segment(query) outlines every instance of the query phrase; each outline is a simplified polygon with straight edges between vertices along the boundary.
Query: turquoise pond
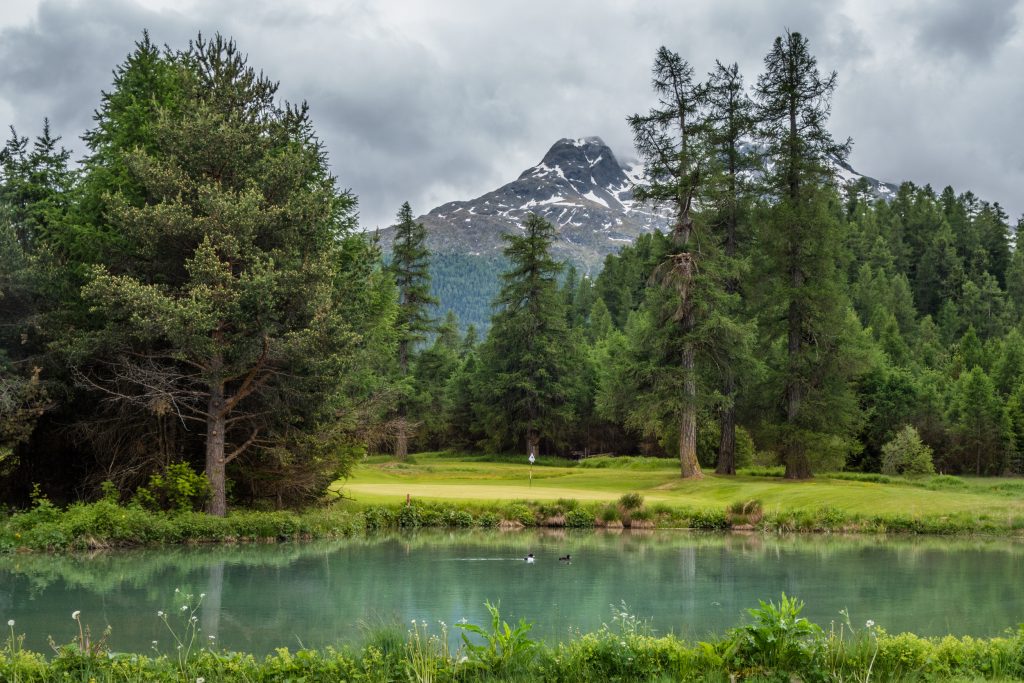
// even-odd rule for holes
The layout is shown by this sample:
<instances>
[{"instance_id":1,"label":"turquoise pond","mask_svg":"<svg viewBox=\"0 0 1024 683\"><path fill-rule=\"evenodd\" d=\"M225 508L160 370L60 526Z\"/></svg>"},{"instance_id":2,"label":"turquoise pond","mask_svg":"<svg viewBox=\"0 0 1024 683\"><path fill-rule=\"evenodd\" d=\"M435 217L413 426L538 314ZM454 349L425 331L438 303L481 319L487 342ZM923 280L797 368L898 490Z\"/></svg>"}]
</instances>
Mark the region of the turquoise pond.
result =
<instances>
[{"instance_id":1,"label":"turquoise pond","mask_svg":"<svg viewBox=\"0 0 1024 683\"><path fill-rule=\"evenodd\" d=\"M47 637L67 643L78 630L70 614L78 609L95 636L109 624L111 649L125 651L172 650L173 638L157 614L162 609L180 634L183 596L205 594L196 613L201 643L264 654L278 647L317 647L359 643L368 626L426 620L436 630L438 621L487 623L484 601L499 602L504 619L532 621L535 636L552 642L611 623L614 605L646 620L654 631L695 639L721 634L747 619L746 609L784 592L806 601L805 616L827 627L845 608L858 628L870 619L890 632L994 636L1024 620L1024 544L1007 540L698 534L675 531L620 533L549 531L490 532L421 531L330 542L181 548L74 555L21 555L0 557L0 624L12 618L27 647L48 652ZM538 558L531 565L520 559L531 551ZM568 552L571 564L557 560Z\"/></svg>"}]
</instances>

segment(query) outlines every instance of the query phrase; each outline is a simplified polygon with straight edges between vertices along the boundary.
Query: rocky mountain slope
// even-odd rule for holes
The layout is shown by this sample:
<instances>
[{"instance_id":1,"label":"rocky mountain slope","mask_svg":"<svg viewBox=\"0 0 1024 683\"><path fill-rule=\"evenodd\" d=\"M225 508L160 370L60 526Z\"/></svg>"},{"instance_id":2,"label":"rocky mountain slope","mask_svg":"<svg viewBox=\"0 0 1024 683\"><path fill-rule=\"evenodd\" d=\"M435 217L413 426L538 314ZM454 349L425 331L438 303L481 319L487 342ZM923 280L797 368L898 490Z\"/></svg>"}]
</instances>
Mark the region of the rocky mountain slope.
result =
<instances>
[{"instance_id":1,"label":"rocky mountain slope","mask_svg":"<svg viewBox=\"0 0 1024 683\"><path fill-rule=\"evenodd\" d=\"M457 254L475 256L500 255L503 244L500 234L519 230L528 213L537 213L555 225L558 231L558 238L552 249L555 258L571 261L585 271L596 272L605 257L645 232L668 229L670 213L632 199L632 184L642 178L643 167L620 163L610 148L598 137L558 140L548 151L539 164L523 171L517 179L475 199L447 203L418 218L428 229L428 249L435 254ZM895 193L896 186L867 178L869 188L876 197ZM837 166L840 182L855 181L863 176L845 164ZM393 229L381 230L381 243L386 254L390 251Z\"/></svg>"}]
</instances>

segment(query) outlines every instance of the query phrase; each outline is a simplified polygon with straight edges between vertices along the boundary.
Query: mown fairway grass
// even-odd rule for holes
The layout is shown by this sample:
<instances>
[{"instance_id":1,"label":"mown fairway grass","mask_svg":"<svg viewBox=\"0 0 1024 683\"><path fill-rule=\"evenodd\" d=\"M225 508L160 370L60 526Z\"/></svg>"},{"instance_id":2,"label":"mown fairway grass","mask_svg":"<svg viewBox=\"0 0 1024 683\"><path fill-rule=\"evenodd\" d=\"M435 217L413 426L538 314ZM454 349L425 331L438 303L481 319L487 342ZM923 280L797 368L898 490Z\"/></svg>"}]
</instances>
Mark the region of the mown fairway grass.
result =
<instances>
[{"instance_id":1,"label":"mown fairway grass","mask_svg":"<svg viewBox=\"0 0 1024 683\"><path fill-rule=\"evenodd\" d=\"M368 460L356 468L350 480L337 483L346 495L362 503L391 503L405 500L407 495L419 500L491 503L497 501L575 499L582 501L616 500L626 492L640 492L647 502L683 507L722 508L735 501L760 499L766 512L809 510L828 506L852 514L875 515L879 514L938 515L960 513L998 517L1024 514L1024 481L1001 479L967 479L954 489L930 490L920 482L879 483L838 479L823 474L809 481L794 482L775 477L740 475L732 478L707 473L702 481L681 481L677 465L674 461L635 458L586 461L581 464L555 464L554 460L533 466L533 482L529 484L530 467L527 463L491 462L471 456L462 457L442 454L418 454L405 464L378 458Z\"/></svg>"}]
</instances>

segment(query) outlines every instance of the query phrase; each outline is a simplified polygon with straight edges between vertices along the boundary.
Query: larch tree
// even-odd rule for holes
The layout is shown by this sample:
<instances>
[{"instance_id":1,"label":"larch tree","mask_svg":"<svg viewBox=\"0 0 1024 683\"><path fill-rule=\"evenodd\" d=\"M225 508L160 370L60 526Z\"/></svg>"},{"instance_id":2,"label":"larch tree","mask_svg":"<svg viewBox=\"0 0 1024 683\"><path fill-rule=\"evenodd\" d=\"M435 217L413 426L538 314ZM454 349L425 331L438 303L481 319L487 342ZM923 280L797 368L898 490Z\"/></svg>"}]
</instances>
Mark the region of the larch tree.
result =
<instances>
[{"instance_id":1,"label":"larch tree","mask_svg":"<svg viewBox=\"0 0 1024 683\"><path fill-rule=\"evenodd\" d=\"M683 478L703 477L697 455L698 411L721 405L721 394L711 386L712 368L727 362L725 348L748 335L730 314L735 293L728 292L731 268L724 251L729 241L720 236L711 220L709 182L719 161L710 126L707 87L694 81L692 66L663 46L655 56L652 84L659 103L647 113L628 117L637 151L646 165L646 178L633 189L636 198L670 206L674 212L672 229L659 263L654 267L644 305L651 324L634 328L646 330L635 349L658 369L650 378L649 394L638 402L631 421L648 431L666 419L656 415L668 406L678 428L678 452ZM643 406L649 400L659 405Z\"/></svg>"},{"instance_id":2,"label":"larch tree","mask_svg":"<svg viewBox=\"0 0 1024 683\"><path fill-rule=\"evenodd\" d=\"M682 477L687 478L703 478L696 452L697 400L696 349L689 337L696 326L694 282L700 272L699 254L695 248L699 242L694 237L694 204L700 192L706 161L700 142L703 95L690 64L663 46L658 50L653 68L652 86L658 97L658 106L645 114L636 114L628 118L637 151L647 167L645 182L633 190L637 199L671 203L675 213L671 234L671 251L655 270L654 276L660 286L673 291L659 313L659 323L676 326L683 340L678 350L681 385L678 451Z\"/></svg>"},{"instance_id":3,"label":"larch tree","mask_svg":"<svg viewBox=\"0 0 1024 683\"><path fill-rule=\"evenodd\" d=\"M764 146L766 166L764 191L770 200L760 242L766 283L761 306L769 338L782 340L783 347L774 364L774 376L783 398L782 426L774 431L787 478L807 478L818 465L842 466L846 454L852 446L859 410L850 380L856 372L859 326L844 293L842 273L836 268L841 241L840 224L829 203L833 200L834 165L847 157L851 142L837 143L826 127L837 77L835 72L822 76L805 37L792 31L775 40L755 89L760 138ZM778 423L774 414L768 422Z\"/></svg>"},{"instance_id":4,"label":"larch tree","mask_svg":"<svg viewBox=\"0 0 1024 683\"><path fill-rule=\"evenodd\" d=\"M424 341L436 323L429 313L439 301L431 295L429 266L430 262L430 253L426 246L426 230L423 224L415 222L409 202L404 202L398 213L390 267L398 290L399 304L399 336L398 351L399 395L396 408L397 418L394 422L394 454L397 459L407 458L409 440L413 430L408 418L412 389L410 378L411 360L417 345Z\"/></svg>"},{"instance_id":5,"label":"larch tree","mask_svg":"<svg viewBox=\"0 0 1024 683\"><path fill-rule=\"evenodd\" d=\"M750 235L750 218L754 193L749 178L757 160L749 144L754 132L754 105L746 93L742 76L736 63L728 65L717 62L706 85L707 113L713 164L709 179L708 201L713 227L722 244L722 256L727 272L724 282L725 293L732 299L727 302L734 317L742 314L740 296L741 291L740 268L743 251L749 251ZM719 412L720 437L716 470L717 474L736 474L736 390L744 361L750 357L749 335L743 335L740 344L722 348L724 361L718 364L721 375L720 389L722 396Z\"/></svg>"}]
</instances>

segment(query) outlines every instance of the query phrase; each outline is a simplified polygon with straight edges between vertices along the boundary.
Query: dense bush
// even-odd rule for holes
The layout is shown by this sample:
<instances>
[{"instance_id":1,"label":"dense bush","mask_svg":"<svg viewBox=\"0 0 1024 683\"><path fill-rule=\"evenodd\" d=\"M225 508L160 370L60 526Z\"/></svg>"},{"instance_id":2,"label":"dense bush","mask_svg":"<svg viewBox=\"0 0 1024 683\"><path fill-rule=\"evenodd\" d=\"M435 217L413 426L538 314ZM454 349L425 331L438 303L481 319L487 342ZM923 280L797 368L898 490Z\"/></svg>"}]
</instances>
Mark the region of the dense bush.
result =
<instances>
[{"instance_id":1,"label":"dense bush","mask_svg":"<svg viewBox=\"0 0 1024 683\"><path fill-rule=\"evenodd\" d=\"M882 447L881 471L885 474L926 475L935 473L932 449L922 441L916 429L911 425L907 425Z\"/></svg>"}]
</instances>

